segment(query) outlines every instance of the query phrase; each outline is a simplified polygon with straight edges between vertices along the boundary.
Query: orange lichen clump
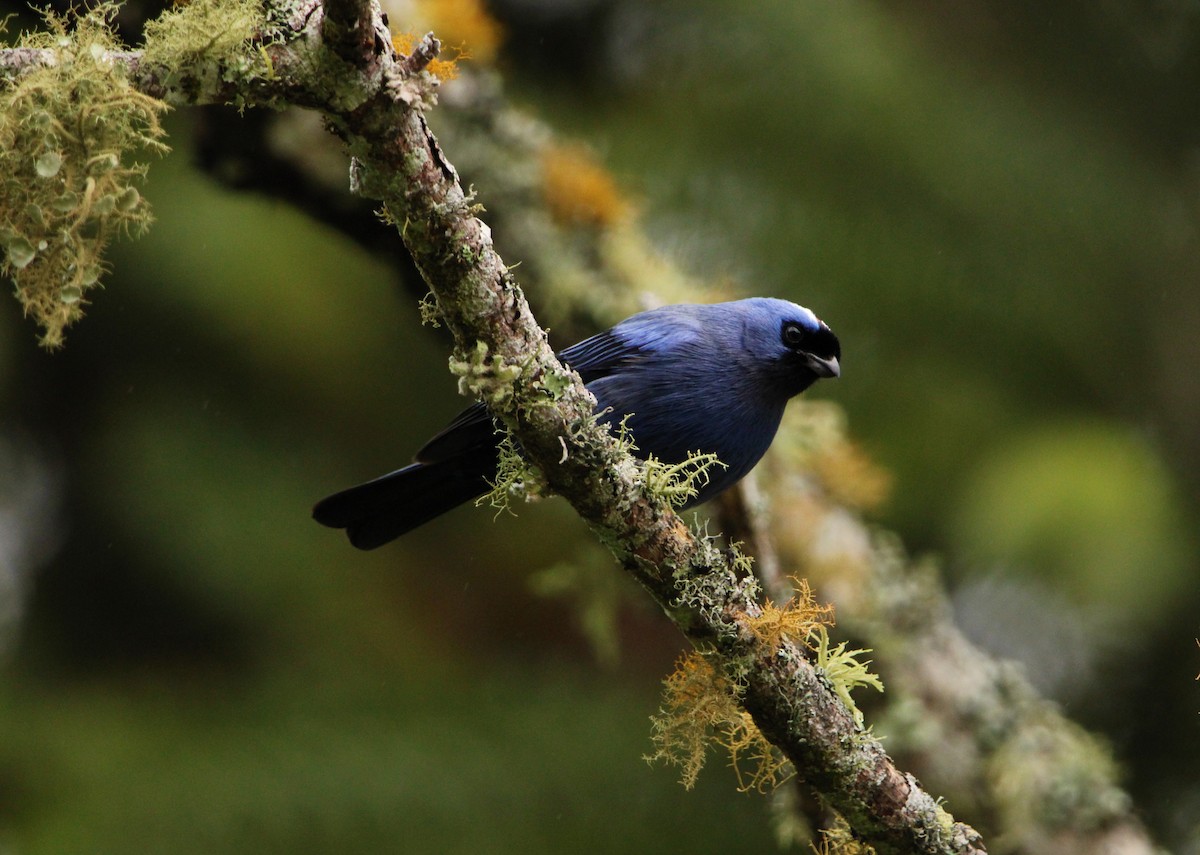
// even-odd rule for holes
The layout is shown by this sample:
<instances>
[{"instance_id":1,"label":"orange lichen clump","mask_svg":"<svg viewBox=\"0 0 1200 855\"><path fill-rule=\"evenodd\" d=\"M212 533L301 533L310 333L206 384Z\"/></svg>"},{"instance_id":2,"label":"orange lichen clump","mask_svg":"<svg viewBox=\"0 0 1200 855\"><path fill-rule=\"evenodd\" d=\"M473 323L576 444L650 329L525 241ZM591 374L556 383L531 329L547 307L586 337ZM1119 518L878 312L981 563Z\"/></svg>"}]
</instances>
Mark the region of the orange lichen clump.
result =
<instances>
[{"instance_id":1,"label":"orange lichen clump","mask_svg":"<svg viewBox=\"0 0 1200 855\"><path fill-rule=\"evenodd\" d=\"M832 604L818 605L807 580L793 580L797 593L781 607L769 601L764 603L761 615L747 619L747 626L757 639L769 648L776 648L786 639L810 647L809 640L817 626L834 626L834 608Z\"/></svg>"},{"instance_id":2,"label":"orange lichen clump","mask_svg":"<svg viewBox=\"0 0 1200 855\"><path fill-rule=\"evenodd\" d=\"M655 753L646 757L648 761L660 760L682 767L681 783L688 789L693 787L705 762L708 743L714 743L727 751L741 791L770 792L792 777L791 764L763 735L751 717L738 703L736 687L727 677L717 671L705 656L696 650L682 655L674 671L664 683L663 707L653 718Z\"/></svg>"},{"instance_id":3,"label":"orange lichen clump","mask_svg":"<svg viewBox=\"0 0 1200 855\"><path fill-rule=\"evenodd\" d=\"M721 656L714 651L695 650L681 656L673 673L665 680L662 707L652 718L654 753L645 757L649 761L662 761L682 767L681 784L691 789L705 763L707 747L712 743L727 752L741 791L770 792L796 774L789 760L764 736L742 703L745 668L756 658L796 655L794 647L789 654L785 641L798 646L862 728L863 716L850 695L853 689L866 685L882 691L884 686L859 657L870 651L848 648L846 642L832 643L827 629L833 625L833 606L818 604L807 581L794 579L796 595L781 607L766 602L758 615L743 617L745 627L757 642L744 660L730 659L720 668Z\"/></svg>"},{"instance_id":4,"label":"orange lichen clump","mask_svg":"<svg viewBox=\"0 0 1200 855\"><path fill-rule=\"evenodd\" d=\"M587 149L579 145L547 146L542 157L542 183L544 200L554 220L563 225L589 225L599 227L611 226L627 217L630 210L629 202L624 198L611 174L601 166Z\"/></svg>"},{"instance_id":5,"label":"orange lichen clump","mask_svg":"<svg viewBox=\"0 0 1200 855\"><path fill-rule=\"evenodd\" d=\"M790 762L764 736L740 702L741 686L714 667L709 657L697 650L681 655L674 672L664 681L663 705L653 720L653 740L657 750L646 759L667 761L682 768L681 783L691 789L704 765L708 744L714 744L728 752L741 791L770 792L794 775ZM787 639L817 652L826 627L833 624L833 606L819 605L806 581L796 581L796 595L782 607L766 602L760 615L746 620L749 630L763 646L773 650Z\"/></svg>"}]
</instances>

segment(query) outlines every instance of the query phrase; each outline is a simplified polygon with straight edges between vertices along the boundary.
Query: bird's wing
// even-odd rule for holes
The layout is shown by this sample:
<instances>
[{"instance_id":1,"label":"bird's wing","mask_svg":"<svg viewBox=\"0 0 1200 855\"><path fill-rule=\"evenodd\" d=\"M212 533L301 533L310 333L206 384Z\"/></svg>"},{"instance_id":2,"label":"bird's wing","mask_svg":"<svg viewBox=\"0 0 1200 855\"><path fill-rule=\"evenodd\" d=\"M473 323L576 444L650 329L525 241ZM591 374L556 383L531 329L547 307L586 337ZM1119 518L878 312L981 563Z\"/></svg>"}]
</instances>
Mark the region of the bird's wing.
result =
<instances>
[{"instance_id":1,"label":"bird's wing","mask_svg":"<svg viewBox=\"0 0 1200 855\"><path fill-rule=\"evenodd\" d=\"M482 403L476 403L463 410L441 431L427 442L417 453L415 460L424 463L433 463L496 444L496 425L490 413ZM585 384L606 376L635 360L646 351L615 329L610 329L562 350L558 355L561 360L579 373Z\"/></svg>"},{"instance_id":2,"label":"bird's wing","mask_svg":"<svg viewBox=\"0 0 1200 855\"><path fill-rule=\"evenodd\" d=\"M585 384L593 382L635 362L647 351L636 343L618 327L593 336L563 350L558 355L560 360L579 373Z\"/></svg>"}]
</instances>

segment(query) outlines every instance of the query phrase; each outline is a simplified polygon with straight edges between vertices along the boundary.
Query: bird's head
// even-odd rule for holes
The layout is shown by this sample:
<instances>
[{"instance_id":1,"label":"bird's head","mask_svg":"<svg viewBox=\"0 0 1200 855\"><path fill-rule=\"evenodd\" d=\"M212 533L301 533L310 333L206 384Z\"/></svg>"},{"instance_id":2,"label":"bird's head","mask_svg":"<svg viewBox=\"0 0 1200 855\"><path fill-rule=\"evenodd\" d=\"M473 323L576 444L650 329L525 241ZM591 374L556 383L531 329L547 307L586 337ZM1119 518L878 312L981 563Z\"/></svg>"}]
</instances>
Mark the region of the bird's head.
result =
<instances>
[{"instance_id":1,"label":"bird's head","mask_svg":"<svg viewBox=\"0 0 1200 855\"><path fill-rule=\"evenodd\" d=\"M808 309L791 302L777 299L758 298L752 301L750 320L746 328L746 347L764 364L769 366L769 372L788 397L803 391L820 379L840 377L840 343L830 328Z\"/></svg>"}]
</instances>

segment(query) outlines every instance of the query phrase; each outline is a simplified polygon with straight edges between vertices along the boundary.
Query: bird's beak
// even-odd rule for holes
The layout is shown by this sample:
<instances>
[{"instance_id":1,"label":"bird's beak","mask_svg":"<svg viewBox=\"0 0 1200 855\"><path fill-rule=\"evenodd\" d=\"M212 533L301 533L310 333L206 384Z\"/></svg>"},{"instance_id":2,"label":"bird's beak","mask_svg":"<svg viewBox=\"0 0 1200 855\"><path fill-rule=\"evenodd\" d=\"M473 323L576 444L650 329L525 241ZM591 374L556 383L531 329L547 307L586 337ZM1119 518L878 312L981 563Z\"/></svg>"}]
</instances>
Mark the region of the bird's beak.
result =
<instances>
[{"instance_id":1,"label":"bird's beak","mask_svg":"<svg viewBox=\"0 0 1200 855\"><path fill-rule=\"evenodd\" d=\"M810 353L806 354L807 364L810 369L820 377L825 378L835 378L840 377L840 365L837 357L831 357L827 359L818 357Z\"/></svg>"}]
</instances>

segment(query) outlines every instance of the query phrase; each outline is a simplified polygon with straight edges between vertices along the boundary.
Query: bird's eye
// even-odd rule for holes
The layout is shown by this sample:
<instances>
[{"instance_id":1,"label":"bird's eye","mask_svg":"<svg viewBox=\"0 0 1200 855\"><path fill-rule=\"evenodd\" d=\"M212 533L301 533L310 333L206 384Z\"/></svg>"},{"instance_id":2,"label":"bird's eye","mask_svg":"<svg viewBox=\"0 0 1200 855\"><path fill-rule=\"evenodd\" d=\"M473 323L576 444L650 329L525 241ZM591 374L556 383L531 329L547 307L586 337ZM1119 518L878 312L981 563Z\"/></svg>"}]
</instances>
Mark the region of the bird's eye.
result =
<instances>
[{"instance_id":1,"label":"bird's eye","mask_svg":"<svg viewBox=\"0 0 1200 855\"><path fill-rule=\"evenodd\" d=\"M781 334L782 341L785 346L791 349L797 349L804 341L806 336L802 326L792 322L783 323Z\"/></svg>"}]
</instances>

